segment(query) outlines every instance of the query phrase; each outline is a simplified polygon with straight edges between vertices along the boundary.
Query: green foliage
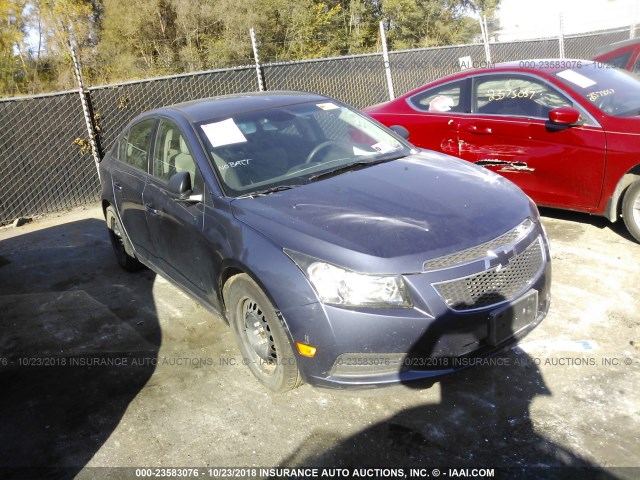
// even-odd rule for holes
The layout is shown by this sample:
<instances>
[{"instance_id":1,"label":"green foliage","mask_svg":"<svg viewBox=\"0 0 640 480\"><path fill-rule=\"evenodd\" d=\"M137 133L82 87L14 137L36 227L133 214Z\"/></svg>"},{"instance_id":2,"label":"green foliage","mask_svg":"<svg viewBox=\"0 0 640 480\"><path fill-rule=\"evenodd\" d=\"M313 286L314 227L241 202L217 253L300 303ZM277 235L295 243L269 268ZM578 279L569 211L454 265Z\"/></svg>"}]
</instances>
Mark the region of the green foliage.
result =
<instances>
[{"instance_id":1,"label":"green foliage","mask_svg":"<svg viewBox=\"0 0 640 480\"><path fill-rule=\"evenodd\" d=\"M0 92L7 92L13 94L20 94L26 87L27 82L25 69L26 63L24 48L25 27L22 13L25 7L25 2L18 0L10 0L0 2L0 43Z\"/></svg>"},{"instance_id":2,"label":"green foliage","mask_svg":"<svg viewBox=\"0 0 640 480\"><path fill-rule=\"evenodd\" d=\"M19 94L76 87L68 46L73 42L81 62L86 83L96 84L231 66L253 64L253 56L248 29L255 28L259 44L261 62L293 60L380 51L379 22L384 20L390 49L394 50L468 42L480 35L478 23L471 15L478 12L493 17L500 0L299 0L295 2L288 0L0 0L0 94Z\"/></svg>"},{"instance_id":3,"label":"green foliage","mask_svg":"<svg viewBox=\"0 0 640 480\"><path fill-rule=\"evenodd\" d=\"M464 0L452 0L445 2L438 0L382 0L382 7L383 16L386 20L389 29L388 38L391 49L404 49L466 43L470 42L481 31L477 21L468 17L469 11L475 9L471 2Z\"/></svg>"}]
</instances>

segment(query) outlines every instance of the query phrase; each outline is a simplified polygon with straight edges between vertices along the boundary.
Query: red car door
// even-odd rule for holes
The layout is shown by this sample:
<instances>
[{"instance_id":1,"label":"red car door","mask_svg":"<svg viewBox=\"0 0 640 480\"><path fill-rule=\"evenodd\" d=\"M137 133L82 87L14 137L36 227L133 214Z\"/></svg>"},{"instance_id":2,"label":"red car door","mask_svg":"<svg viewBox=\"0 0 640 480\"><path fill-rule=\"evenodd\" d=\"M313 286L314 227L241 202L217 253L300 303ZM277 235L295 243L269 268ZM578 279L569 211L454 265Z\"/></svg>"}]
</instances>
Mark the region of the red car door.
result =
<instances>
[{"instance_id":1,"label":"red car door","mask_svg":"<svg viewBox=\"0 0 640 480\"><path fill-rule=\"evenodd\" d=\"M468 96L469 92L470 79L463 79L434 87L414 95L401 104L392 106L393 111L387 113L384 108L376 109L374 115L377 120L388 126L401 125L408 129L411 133L409 140L416 146L437 151L441 151L450 155L458 156L458 126L465 113L470 111Z\"/></svg>"},{"instance_id":2,"label":"red car door","mask_svg":"<svg viewBox=\"0 0 640 480\"><path fill-rule=\"evenodd\" d=\"M520 186L537 204L565 208L595 208L600 200L604 172L606 139L604 131L590 116L556 88L542 80L529 75L501 73L475 76L471 89L471 101L473 113L459 122L459 157L497 172ZM561 106L577 107L582 113L577 125L554 125L548 119L548 111Z\"/></svg>"}]
</instances>

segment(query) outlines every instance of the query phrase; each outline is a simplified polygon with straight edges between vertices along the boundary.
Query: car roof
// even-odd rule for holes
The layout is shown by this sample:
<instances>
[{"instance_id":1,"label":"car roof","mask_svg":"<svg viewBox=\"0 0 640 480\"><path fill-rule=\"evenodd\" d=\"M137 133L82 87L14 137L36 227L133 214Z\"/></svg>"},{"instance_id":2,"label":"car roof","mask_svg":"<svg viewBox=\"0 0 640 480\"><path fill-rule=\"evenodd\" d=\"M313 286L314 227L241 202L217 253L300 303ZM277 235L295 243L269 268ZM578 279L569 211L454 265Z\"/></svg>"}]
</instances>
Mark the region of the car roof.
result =
<instances>
[{"instance_id":1,"label":"car roof","mask_svg":"<svg viewBox=\"0 0 640 480\"><path fill-rule=\"evenodd\" d=\"M427 83L415 89L404 94L396 99L405 99L425 90L427 88L443 84L455 80L463 79L473 75L512 72L516 71L521 73L538 74L544 76L550 76L557 72L572 68L572 66L577 65L586 66L597 62L589 60L548 58L550 59L530 59L497 63L491 63L486 66L464 70L454 73L448 75ZM373 105L367 108L373 108L388 103L384 102L383 104Z\"/></svg>"},{"instance_id":2,"label":"car roof","mask_svg":"<svg viewBox=\"0 0 640 480\"><path fill-rule=\"evenodd\" d=\"M202 99L171 105L144 113L144 114L180 113L194 123L201 122L212 118L229 116L247 112L272 108L284 107L290 105L315 101L325 101L329 98L318 94L296 91L271 91L269 92L256 92L228 95Z\"/></svg>"},{"instance_id":3,"label":"car roof","mask_svg":"<svg viewBox=\"0 0 640 480\"><path fill-rule=\"evenodd\" d=\"M498 63L489 63L480 67L468 69L453 73L429 83L441 83L442 80L456 78L462 78L470 75L498 73L502 73L508 71L518 71L532 73L536 73L543 72L543 74L550 75L557 72L573 68L578 65L583 66L591 65L596 62L591 60L577 59L539 58L537 59L527 59Z\"/></svg>"}]
</instances>

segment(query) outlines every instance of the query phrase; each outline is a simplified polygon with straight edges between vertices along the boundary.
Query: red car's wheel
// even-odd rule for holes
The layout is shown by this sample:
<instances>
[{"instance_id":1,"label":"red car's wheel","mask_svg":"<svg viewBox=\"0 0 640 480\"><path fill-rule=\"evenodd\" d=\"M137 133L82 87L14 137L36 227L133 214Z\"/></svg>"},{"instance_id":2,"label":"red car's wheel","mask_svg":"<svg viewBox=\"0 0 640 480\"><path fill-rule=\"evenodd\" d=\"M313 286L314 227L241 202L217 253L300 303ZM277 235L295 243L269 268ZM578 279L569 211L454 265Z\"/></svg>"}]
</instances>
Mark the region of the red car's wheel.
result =
<instances>
[{"instance_id":1,"label":"red car's wheel","mask_svg":"<svg viewBox=\"0 0 640 480\"><path fill-rule=\"evenodd\" d=\"M628 230L635 239L640 243L640 180L637 180L629 186L624 196L622 207L622 215L626 226Z\"/></svg>"}]
</instances>

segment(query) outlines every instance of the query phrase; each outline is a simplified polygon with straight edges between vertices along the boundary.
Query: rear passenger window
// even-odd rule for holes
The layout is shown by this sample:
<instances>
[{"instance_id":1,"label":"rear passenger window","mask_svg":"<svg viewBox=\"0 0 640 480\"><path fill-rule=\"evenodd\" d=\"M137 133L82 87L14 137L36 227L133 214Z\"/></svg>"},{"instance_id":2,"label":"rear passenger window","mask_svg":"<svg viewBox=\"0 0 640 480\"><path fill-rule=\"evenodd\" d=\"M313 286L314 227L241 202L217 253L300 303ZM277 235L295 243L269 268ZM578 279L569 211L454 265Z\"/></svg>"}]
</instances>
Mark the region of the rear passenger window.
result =
<instances>
[{"instance_id":1,"label":"rear passenger window","mask_svg":"<svg viewBox=\"0 0 640 480\"><path fill-rule=\"evenodd\" d=\"M463 112L463 107L461 102L462 92L464 81L458 81L433 88L415 95L409 99L410 104L418 110L433 112Z\"/></svg>"},{"instance_id":2,"label":"rear passenger window","mask_svg":"<svg viewBox=\"0 0 640 480\"><path fill-rule=\"evenodd\" d=\"M148 157L148 153L156 120L154 119L147 119L131 127L129 131L123 138L120 147L120 151L119 160L147 172Z\"/></svg>"}]
</instances>

